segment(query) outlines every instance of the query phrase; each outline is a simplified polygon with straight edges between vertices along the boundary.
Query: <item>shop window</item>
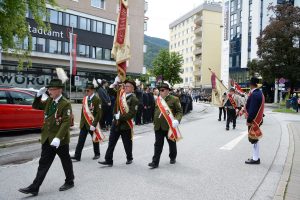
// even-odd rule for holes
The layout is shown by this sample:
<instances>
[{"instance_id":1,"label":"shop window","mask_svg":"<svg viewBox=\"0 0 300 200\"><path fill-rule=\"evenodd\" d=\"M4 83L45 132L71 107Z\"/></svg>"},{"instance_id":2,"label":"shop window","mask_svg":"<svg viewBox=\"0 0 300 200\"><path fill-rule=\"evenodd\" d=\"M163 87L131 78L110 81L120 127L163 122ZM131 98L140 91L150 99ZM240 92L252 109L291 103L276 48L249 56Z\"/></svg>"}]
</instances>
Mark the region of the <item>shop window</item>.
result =
<instances>
[{"instance_id":1,"label":"shop window","mask_svg":"<svg viewBox=\"0 0 300 200\"><path fill-rule=\"evenodd\" d=\"M57 41L57 53L60 54L62 53L62 42L61 41Z\"/></svg>"},{"instance_id":2,"label":"shop window","mask_svg":"<svg viewBox=\"0 0 300 200\"><path fill-rule=\"evenodd\" d=\"M32 51L36 51L36 37L32 37Z\"/></svg>"},{"instance_id":3,"label":"shop window","mask_svg":"<svg viewBox=\"0 0 300 200\"><path fill-rule=\"evenodd\" d=\"M104 49L104 60L111 60L111 50L109 49Z\"/></svg>"},{"instance_id":4,"label":"shop window","mask_svg":"<svg viewBox=\"0 0 300 200\"><path fill-rule=\"evenodd\" d=\"M64 48L63 53L65 54L69 54L69 42L64 42Z\"/></svg>"},{"instance_id":5,"label":"shop window","mask_svg":"<svg viewBox=\"0 0 300 200\"><path fill-rule=\"evenodd\" d=\"M80 45L79 43L78 48L79 52L78 52L80 57L89 57L89 46L84 45Z\"/></svg>"},{"instance_id":6,"label":"shop window","mask_svg":"<svg viewBox=\"0 0 300 200\"><path fill-rule=\"evenodd\" d=\"M102 60L102 48L97 47L96 50L96 59L101 60Z\"/></svg>"},{"instance_id":7,"label":"shop window","mask_svg":"<svg viewBox=\"0 0 300 200\"><path fill-rule=\"evenodd\" d=\"M37 38L36 45L36 51L41 52L45 52L45 39L43 38Z\"/></svg>"},{"instance_id":8,"label":"shop window","mask_svg":"<svg viewBox=\"0 0 300 200\"><path fill-rule=\"evenodd\" d=\"M50 40L49 43L49 53L57 53L57 41L55 40Z\"/></svg>"},{"instance_id":9,"label":"shop window","mask_svg":"<svg viewBox=\"0 0 300 200\"><path fill-rule=\"evenodd\" d=\"M95 59L96 57L96 47L91 47L91 58Z\"/></svg>"}]
</instances>

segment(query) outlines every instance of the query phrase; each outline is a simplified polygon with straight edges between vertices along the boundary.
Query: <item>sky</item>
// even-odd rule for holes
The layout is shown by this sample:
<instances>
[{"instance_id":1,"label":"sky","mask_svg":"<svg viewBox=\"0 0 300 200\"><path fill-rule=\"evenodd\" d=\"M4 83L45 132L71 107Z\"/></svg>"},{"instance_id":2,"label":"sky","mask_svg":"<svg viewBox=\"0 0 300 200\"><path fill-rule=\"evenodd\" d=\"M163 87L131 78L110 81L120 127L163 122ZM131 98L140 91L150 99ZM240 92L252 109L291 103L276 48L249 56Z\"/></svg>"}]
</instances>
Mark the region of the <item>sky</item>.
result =
<instances>
[{"instance_id":1,"label":"sky","mask_svg":"<svg viewBox=\"0 0 300 200\"><path fill-rule=\"evenodd\" d=\"M200 5L205 1L203 0L146 0L148 3L148 10L145 14L146 17L149 17L147 28L147 30L145 34L152 37L156 37L168 40L169 42L169 24L171 23L196 7Z\"/></svg>"}]
</instances>

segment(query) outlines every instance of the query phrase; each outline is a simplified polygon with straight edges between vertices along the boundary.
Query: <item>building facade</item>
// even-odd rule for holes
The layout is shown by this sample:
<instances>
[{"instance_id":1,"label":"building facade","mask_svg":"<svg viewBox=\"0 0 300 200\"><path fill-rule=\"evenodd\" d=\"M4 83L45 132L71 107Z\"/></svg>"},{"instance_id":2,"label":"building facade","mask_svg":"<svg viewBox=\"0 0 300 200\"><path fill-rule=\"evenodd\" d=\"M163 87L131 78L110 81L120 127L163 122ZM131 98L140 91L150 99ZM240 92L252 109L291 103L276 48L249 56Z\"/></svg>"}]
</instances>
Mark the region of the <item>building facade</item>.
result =
<instances>
[{"instance_id":1,"label":"building facade","mask_svg":"<svg viewBox=\"0 0 300 200\"><path fill-rule=\"evenodd\" d=\"M117 73L115 62L111 57L111 51L116 27L116 23L119 6L118 0L62 0L58 1L59 9L47 6L49 13L49 17L43 21L49 22L51 27L51 31L45 31L38 28L29 10L26 17L28 24L28 29L32 36L32 52L30 57L32 62L32 67L21 71L17 71L17 67L18 63L15 57L5 54L2 55L2 63L0 66L0 85L11 85L19 87L26 87L39 88L48 84L51 79L56 76L55 71L55 67L62 67L68 74L70 70L70 60L69 33L73 28L73 33L77 35L77 75L79 79L77 88L73 87L73 90L83 88L87 80L92 80L95 78L113 80ZM129 17L131 56L127 70L128 75L136 76L142 73L143 63L144 27L144 0L131 0L129 3ZM28 38L23 43L23 48L28 48ZM66 88L69 87L67 82Z\"/></svg>"},{"instance_id":2,"label":"building facade","mask_svg":"<svg viewBox=\"0 0 300 200\"><path fill-rule=\"evenodd\" d=\"M228 80L233 79L243 87L247 87L249 76L247 69L247 62L257 58L257 53L258 47L257 42L257 38L263 30L269 23L269 19L272 14L268 9L269 4L275 5L288 2L298 6L300 5L300 0L225 0L223 6L223 21L224 27L222 37L223 44L222 45L222 72L221 76L228 84Z\"/></svg>"},{"instance_id":3,"label":"building facade","mask_svg":"<svg viewBox=\"0 0 300 200\"><path fill-rule=\"evenodd\" d=\"M211 88L211 73L209 69L210 68L220 77L221 57L221 50L222 8L220 3L208 2L204 2L204 3L173 22L169 25L170 33L170 51L178 52L183 56L184 62L182 67L184 71L182 75L183 83L177 86L188 88Z\"/></svg>"}]
</instances>

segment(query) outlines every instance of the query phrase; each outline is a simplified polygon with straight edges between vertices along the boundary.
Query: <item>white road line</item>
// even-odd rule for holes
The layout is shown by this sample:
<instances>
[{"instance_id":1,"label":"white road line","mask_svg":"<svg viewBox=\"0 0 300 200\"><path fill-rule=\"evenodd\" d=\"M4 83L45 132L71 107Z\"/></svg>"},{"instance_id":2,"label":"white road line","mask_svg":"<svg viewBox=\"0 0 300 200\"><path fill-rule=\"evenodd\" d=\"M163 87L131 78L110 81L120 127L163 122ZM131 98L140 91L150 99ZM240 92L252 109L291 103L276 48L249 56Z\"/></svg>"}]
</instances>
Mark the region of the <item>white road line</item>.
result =
<instances>
[{"instance_id":1,"label":"white road line","mask_svg":"<svg viewBox=\"0 0 300 200\"><path fill-rule=\"evenodd\" d=\"M227 144L221 147L220 150L231 150L245 137L248 133L249 132L245 131L243 132L242 132L240 136L227 143Z\"/></svg>"}]
</instances>

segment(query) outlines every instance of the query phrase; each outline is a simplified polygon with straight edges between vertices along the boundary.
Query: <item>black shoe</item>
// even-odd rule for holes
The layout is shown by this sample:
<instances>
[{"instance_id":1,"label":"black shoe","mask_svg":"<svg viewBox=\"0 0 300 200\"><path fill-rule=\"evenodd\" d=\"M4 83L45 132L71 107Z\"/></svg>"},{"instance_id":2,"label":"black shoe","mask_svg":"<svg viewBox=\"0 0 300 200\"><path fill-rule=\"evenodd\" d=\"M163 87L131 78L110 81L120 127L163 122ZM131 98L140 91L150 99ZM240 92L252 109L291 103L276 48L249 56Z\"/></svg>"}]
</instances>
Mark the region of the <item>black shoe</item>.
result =
<instances>
[{"instance_id":1,"label":"black shoe","mask_svg":"<svg viewBox=\"0 0 300 200\"><path fill-rule=\"evenodd\" d=\"M39 189L35 189L29 186L29 187L25 188L21 188L17 191L24 193L25 194L32 194L33 196L37 196L39 191Z\"/></svg>"},{"instance_id":2,"label":"black shoe","mask_svg":"<svg viewBox=\"0 0 300 200\"><path fill-rule=\"evenodd\" d=\"M133 160L127 160L126 163L126 165L132 164Z\"/></svg>"},{"instance_id":3,"label":"black shoe","mask_svg":"<svg viewBox=\"0 0 300 200\"><path fill-rule=\"evenodd\" d=\"M175 164L176 163L176 159L171 159L170 162L170 164Z\"/></svg>"},{"instance_id":4,"label":"black shoe","mask_svg":"<svg viewBox=\"0 0 300 200\"><path fill-rule=\"evenodd\" d=\"M229 127L226 127L227 132L229 129Z\"/></svg>"},{"instance_id":5,"label":"black shoe","mask_svg":"<svg viewBox=\"0 0 300 200\"><path fill-rule=\"evenodd\" d=\"M64 191L70 189L70 188L74 187L74 183L64 183L59 189L59 191Z\"/></svg>"},{"instance_id":6,"label":"black shoe","mask_svg":"<svg viewBox=\"0 0 300 200\"><path fill-rule=\"evenodd\" d=\"M221 119L218 119L218 121L221 121Z\"/></svg>"},{"instance_id":7,"label":"black shoe","mask_svg":"<svg viewBox=\"0 0 300 200\"><path fill-rule=\"evenodd\" d=\"M223 120L226 121L226 119Z\"/></svg>"},{"instance_id":8,"label":"black shoe","mask_svg":"<svg viewBox=\"0 0 300 200\"><path fill-rule=\"evenodd\" d=\"M233 126L233 130L234 129L237 127Z\"/></svg>"},{"instance_id":9,"label":"black shoe","mask_svg":"<svg viewBox=\"0 0 300 200\"><path fill-rule=\"evenodd\" d=\"M71 156L71 159L74 161L80 161L81 159L74 156Z\"/></svg>"},{"instance_id":10,"label":"black shoe","mask_svg":"<svg viewBox=\"0 0 300 200\"><path fill-rule=\"evenodd\" d=\"M256 161L252 159L249 159L245 161L245 164L260 164L260 159L256 160Z\"/></svg>"},{"instance_id":11,"label":"black shoe","mask_svg":"<svg viewBox=\"0 0 300 200\"><path fill-rule=\"evenodd\" d=\"M158 166L159 165L153 162L149 163L148 165L150 168L151 169L157 168Z\"/></svg>"},{"instance_id":12,"label":"black shoe","mask_svg":"<svg viewBox=\"0 0 300 200\"><path fill-rule=\"evenodd\" d=\"M100 158L100 155L96 155L91 159L96 160Z\"/></svg>"},{"instance_id":13,"label":"black shoe","mask_svg":"<svg viewBox=\"0 0 300 200\"><path fill-rule=\"evenodd\" d=\"M99 164L105 165L109 167L112 167L113 165L113 163L112 162L102 161L98 161Z\"/></svg>"}]
</instances>

